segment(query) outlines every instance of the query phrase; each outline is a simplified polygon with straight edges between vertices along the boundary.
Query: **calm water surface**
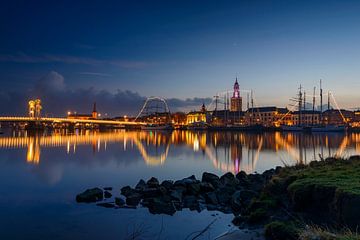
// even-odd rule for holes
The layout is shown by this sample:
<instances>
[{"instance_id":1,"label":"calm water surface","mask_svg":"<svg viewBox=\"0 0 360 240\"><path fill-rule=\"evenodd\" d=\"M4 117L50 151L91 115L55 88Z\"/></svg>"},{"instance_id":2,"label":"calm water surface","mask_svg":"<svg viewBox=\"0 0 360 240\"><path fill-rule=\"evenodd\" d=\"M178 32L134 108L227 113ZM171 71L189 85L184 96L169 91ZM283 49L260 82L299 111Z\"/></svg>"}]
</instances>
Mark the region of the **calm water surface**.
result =
<instances>
[{"instance_id":1,"label":"calm water surface","mask_svg":"<svg viewBox=\"0 0 360 240\"><path fill-rule=\"evenodd\" d=\"M257 134L233 132L205 132L175 131L171 133L161 132L132 132L120 131L103 133L88 131L69 133L44 133L8 132L0 136L0 239L97 239L101 238L114 239L123 239L140 230L144 239L152 239L158 236L162 239L184 239L192 232L201 230L213 220L217 221L203 239L210 239L229 229L232 216L214 212L203 211L199 213L186 210L178 212L173 216L153 215L143 208L133 209L106 209L90 204L76 204L75 195L89 187L114 186L113 194L118 196L120 188L125 185L135 185L141 177L146 180L153 176L160 180L185 178L193 174L198 178L206 171L221 174L229 171L236 173L242 170L248 173L260 172L279 165L301 162L305 163L331 155L346 156L359 153L360 134L319 134L267 133Z\"/></svg>"}]
</instances>

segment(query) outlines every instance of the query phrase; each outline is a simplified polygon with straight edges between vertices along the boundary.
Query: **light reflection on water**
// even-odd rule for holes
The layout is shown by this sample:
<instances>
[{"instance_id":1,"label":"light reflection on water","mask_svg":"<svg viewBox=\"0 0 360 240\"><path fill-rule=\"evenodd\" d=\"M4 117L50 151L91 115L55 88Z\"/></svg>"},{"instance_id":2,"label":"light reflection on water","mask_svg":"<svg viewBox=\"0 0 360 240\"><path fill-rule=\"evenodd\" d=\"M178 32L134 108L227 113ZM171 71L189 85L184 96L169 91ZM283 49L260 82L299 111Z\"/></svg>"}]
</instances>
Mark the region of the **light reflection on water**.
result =
<instances>
[{"instance_id":1,"label":"light reflection on water","mask_svg":"<svg viewBox=\"0 0 360 240\"><path fill-rule=\"evenodd\" d=\"M360 134L305 134L272 132L259 134L235 132L202 132L180 131L169 132L119 131L105 132L80 131L73 133L60 132L46 133L8 132L0 137L0 181L3 186L0 190L0 229L0 238L22 239L22 233L18 232L16 226L24 226L23 230L29 239L48 238L72 239L71 234L77 233L77 239L102 237L105 230L110 239L120 239L128 229L119 227L116 222L126 222L133 218L133 225L143 221L158 232L159 223L166 219L164 234L170 239L182 236L176 231L179 225L183 229L183 236L202 227L201 222L206 226L212 219L211 213L205 211L200 214L184 211L176 213L173 217L154 215L149 214L145 209L117 211L97 208L92 205L79 205L74 202L75 195L86 188L90 187L110 185L118 189L114 193L118 196L120 187L126 185L135 185L140 178L148 179L153 175L161 180L182 178L194 174L199 178L204 171L220 174L229 171L236 173L243 170L248 173L259 172L283 164L307 163L313 160L317 160L322 156L349 156L360 152ZM212 229L214 235L219 234L231 220L232 216L220 214L223 222ZM73 224L67 223L70 217ZM55 231L53 225L57 226Z\"/></svg>"},{"instance_id":2,"label":"light reflection on water","mask_svg":"<svg viewBox=\"0 0 360 240\"><path fill-rule=\"evenodd\" d=\"M212 164L214 168L226 172L230 171L235 174L242 170L248 173L256 171L261 153L269 153L287 163L306 163L313 160L317 160L321 157L334 156L347 156L359 152L360 134L307 134L274 132L261 134L237 132L203 132L181 131L166 132L138 131L123 131L105 132L106 133L87 131L77 132L73 134L55 133L39 133L15 132L10 136L0 137L0 149L19 148L27 148L26 163L38 165L41 161L41 149L46 148L64 148L67 154L76 154L78 146L87 145L92 147L93 153L107 151L108 144L118 143L124 151L136 149L141 155L145 164L160 167L168 160L168 155L171 148L183 145L187 146L189 151L197 152L201 151Z\"/></svg>"}]
</instances>

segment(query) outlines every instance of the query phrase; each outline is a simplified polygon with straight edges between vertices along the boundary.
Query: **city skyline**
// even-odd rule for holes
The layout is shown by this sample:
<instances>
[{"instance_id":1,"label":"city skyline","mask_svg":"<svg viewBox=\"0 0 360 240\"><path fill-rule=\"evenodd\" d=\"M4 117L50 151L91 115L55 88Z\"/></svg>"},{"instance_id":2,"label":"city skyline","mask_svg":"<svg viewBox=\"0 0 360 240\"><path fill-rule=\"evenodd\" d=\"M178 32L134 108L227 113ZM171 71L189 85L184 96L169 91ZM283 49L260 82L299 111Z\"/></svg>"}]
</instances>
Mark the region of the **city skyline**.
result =
<instances>
[{"instance_id":1,"label":"city skyline","mask_svg":"<svg viewBox=\"0 0 360 240\"><path fill-rule=\"evenodd\" d=\"M170 99L169 104L175 110L190 110L200 108L202 102L208 103L217 92L231 89L236 76L241 90L254 90L256 106L287 106L290 98L295 96L299 85L305 86L308 96L312 96L313 85L318 87L319 79L323 79L324 93L331 90L341 108L357 108L359 100L357 93L359 71L356 64L360 61L356 43L360 38L360 31L356 25L360 18L357 13L360 8L360 4L355 1L340 2L336 1L297 2L229 1L222 3L211 1L204 3L196 2L168 3L160 1L154 3L125 1L106 4L99 2L92 4L65 2L55 4L43 2L31 3L17 1L4 3L1 12L1 29L5 34L0 40L0 78L3 86L0 96L2 113L13 111L23 114L28 98L42 98L46 109L51 109L55 114L64 113L72 107L80 111L91 110L91 105L95 100L102 108L102 112L111 112L113 116L132 111L136 112L146 97L161 96ZM246 99L243 94L243 108Z\"/></svg>"}]
</instances>

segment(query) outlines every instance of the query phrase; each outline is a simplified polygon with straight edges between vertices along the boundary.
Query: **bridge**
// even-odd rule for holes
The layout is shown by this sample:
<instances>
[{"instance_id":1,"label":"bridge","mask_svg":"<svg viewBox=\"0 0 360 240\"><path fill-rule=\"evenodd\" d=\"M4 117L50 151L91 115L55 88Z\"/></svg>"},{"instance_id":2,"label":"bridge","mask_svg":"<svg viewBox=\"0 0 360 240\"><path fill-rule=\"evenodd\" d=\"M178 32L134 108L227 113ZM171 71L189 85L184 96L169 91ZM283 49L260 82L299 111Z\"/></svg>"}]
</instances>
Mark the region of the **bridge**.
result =
<instances>
[{"instance_id":1,"label":"bridge","mask_svg":"<svg viewBox=\"0 0 360 240\"><path fill-rule=\"evenodd\" d=\"M29 116L0 116L0 123L12 123L16 124L25 123L29 124L33 126L40 126L43 124L82 124L114 126L120 126L124 127L129 126L139 126L145 125L150 122L153 123L155 118L158 122L160 118L155 116L165 114L166 121L170 122L171 118L170 111L165 99L160 97L148 97L144 103L141 109L133 121L127 120L98 119L98 114L96 110L96 103L94 103L94 108L92 114L86 115L85 118L77 115L65 118L66 117L41 117L41 113L42 108L40 99L32 100L29 101Z\"/></svg>"},{"instance_id":2,"label":"bridge","mask_svg":"<svg viewBox=\"0 0 360 240\"><path fill-rule=\"evenodd\" d=\"M37 118L29 117L14 117L10 116L8 117L0 117L0 122L15 122L13 123L19 122L40 123L70 123L75 124L79 123L90 124L97 124L114 125L118 125L123 126L130 125L134 126L135 125L142 125L147 124L143 122L127 121L118 121L114 120L96 119L83 119L69 118L47 117L41 117Z\"/></svg>"}]
</instances>

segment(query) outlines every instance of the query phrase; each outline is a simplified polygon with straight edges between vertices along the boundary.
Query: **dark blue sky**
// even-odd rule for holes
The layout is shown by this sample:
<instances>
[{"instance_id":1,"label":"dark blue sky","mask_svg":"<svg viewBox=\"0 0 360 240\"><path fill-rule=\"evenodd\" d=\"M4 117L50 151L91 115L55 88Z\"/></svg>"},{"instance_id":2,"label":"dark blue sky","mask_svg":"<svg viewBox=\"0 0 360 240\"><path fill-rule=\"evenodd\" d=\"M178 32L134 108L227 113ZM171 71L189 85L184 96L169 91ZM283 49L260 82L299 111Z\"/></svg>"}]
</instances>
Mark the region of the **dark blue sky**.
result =
<instances>
[{"instance_id":1,"label":"dark blue sky","mask_svg":"<svg viewBox=\"0 0 360 240\"><path fill-rule=\"evenodd\" d=\"M52 87L58 88L65 93L92 87L92 91L106 90L111 94L121 91L129 90L143 96L155 95L172 98L212 97L216 92L230 89L237 74L241 89L254 89L257 103L263 105L274 104L284 106L289 103L288 99L296 94L299 83L304 85L309 94L321 77L324 82L324 89L333 91L340 105L348 108L360 105L357 92L360 86L360 45L360 1L283 1L75 1L10 1L2 1L0 9L0 77L3 95L13 91L34 94L34 87L53 70L63 78Z\"/></svg>"}]
</instances>

